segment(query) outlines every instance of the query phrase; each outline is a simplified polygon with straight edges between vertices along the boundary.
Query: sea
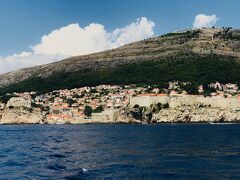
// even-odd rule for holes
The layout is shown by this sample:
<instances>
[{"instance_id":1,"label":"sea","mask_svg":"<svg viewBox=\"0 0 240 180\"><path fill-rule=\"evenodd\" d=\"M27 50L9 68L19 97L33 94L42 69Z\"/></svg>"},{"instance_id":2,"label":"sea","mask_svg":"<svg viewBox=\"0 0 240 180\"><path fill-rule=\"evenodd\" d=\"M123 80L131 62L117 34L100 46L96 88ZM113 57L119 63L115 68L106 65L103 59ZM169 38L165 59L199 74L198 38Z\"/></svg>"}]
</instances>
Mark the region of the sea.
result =
<instances>
[{"instance_id":1,"label":"sea","mask_svg":"<svg viewBox=\"0 0 240 180\"><path fill-rule=\"evenodd\" d=\"M240 124L168 124L146 125L122 124L86 124L84 125L4 125L0 126L0 179L82 179L145 179L149 180L154 179L240 179Z\"/></svg>"}]
</instances>

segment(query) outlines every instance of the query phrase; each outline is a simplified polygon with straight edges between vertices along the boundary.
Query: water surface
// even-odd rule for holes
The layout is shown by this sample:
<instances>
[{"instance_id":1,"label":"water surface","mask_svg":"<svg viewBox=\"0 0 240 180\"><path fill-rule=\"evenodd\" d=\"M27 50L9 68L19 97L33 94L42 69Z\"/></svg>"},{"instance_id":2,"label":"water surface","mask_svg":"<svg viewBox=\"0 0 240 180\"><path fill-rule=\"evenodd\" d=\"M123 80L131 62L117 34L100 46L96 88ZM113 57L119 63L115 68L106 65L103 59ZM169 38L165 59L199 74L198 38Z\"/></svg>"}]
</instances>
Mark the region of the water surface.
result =
<instances>
[{"instance_id":1,"label":"water surface","mask_svg":"<svg viewBox=\"0 0 240 180\"><path fill-rule=\"evenodd\" d=\"M0 178L3 179L168 179L240 179L240 124L226 125L191 124L182 124L178 125L170 124L161 124L159 125L38 125L0 126Z\"/></svg>"}]
</instances>

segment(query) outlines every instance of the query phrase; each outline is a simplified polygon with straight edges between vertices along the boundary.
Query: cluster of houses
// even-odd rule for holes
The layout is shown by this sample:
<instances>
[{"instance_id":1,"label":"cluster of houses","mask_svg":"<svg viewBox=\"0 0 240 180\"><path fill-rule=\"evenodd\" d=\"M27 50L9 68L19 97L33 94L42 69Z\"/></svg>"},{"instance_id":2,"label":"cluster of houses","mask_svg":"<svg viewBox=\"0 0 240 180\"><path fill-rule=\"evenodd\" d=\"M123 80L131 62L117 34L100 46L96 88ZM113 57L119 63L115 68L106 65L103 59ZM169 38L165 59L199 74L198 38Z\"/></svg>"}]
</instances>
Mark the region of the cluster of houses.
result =
<instances>
[{"instance_id":1,"label":"cluster of houses","mask_svg":"<svg viewBox=\"0 0 240 180\"><path fill-rule=\"evenodd\" d=\"M141 87L134 85L126 85L122 86L112 85L101 85L94 87L85 87L77 88L73 89L55 90L51 92L45 93L40 94L36 92L28 92L20 93L6 94L6 96L13 97L5 104L0 102L0 110L4 110L5 108L18 107L34 108L35 109L44 112L48 118L57 118L68 119L74 117L85 117L85 111L84 111L87 106L91 108L94 113L101 113L101 112L113 109L119 109L125 107L129 104L132 97L140 97L147 99L146 96L158 96L162 98L169 96L188 96L187 92L181 89L179 82L170 82L167 88L149 87L151 86ZM216 97L233 98L238 97L239 92L237 84L221 84L217 82L216 83L212 83L208 86L216 90L209 95ZM199 85L198 89L199 93L204 92L204 87Z\"/></svg>"},{"instance_id":2,"label":"cluster of houses","mask_svg":"<svg viewBox=\"0 0 240 180\"><path fill-rule=\"evenodd\" d=\"M33 108L40 111L45 112L48 118L57 119L69 119L73 117L85 117L84 111L87 106L91 108L93 113L100 113L107 110L118 109L127 105L129 102L130 97L136 94L137 90L131 88L131 86L102 85L94 87L86 87L71 89L57 90L47 93L40 94L36 92L30 92L6 94L11 97L5 106L7 108L16 107L20 107ZM4 104L2 108L4 110Z\"/></svg>"},{"instance_id":3,"label":"cluster of houses","mask_svg":"<svg viewBox=\"0 0 240 180\"><path fill-rule=\"evenodd\" d=\"M209 88L213 91L208 95L211 97L217 97L215 96L222 97L238 97L239 93L238 85L236 84L229 83L225 84L222 84L218 82L214 82L216 83L209 83L211 84L207 85L209 90ZM173 81L175 82L169 82L168 90L169 94L175 95L176 94L187 95L188 93L181 88L189 83L181 83L177 81ZM199 85L197 91L198 91L198 95L204 95L204 91L206 90L204 87L204 85Z\"/></svg>"}]
</instances>

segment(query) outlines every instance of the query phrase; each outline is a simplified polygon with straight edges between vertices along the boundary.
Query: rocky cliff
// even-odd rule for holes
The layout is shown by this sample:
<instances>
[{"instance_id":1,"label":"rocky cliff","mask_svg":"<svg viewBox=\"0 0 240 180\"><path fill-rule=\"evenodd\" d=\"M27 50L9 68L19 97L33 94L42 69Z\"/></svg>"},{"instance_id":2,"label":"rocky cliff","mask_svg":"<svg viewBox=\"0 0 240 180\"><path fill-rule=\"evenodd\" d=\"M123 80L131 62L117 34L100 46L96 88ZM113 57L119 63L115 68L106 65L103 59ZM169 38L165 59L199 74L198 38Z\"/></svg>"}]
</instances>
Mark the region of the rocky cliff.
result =
<instances>
[{"instance_id":1,"label":"rocky cliff","mask_svg":"<svg viewBox=\"0 0 240 180\"><path fill-rule=\"evenodd\" d=\"M153 115L152 121L160 123L164 122L171 123L207 123L216 122L220 123L229 122L240 122L240 112L236 110L217 108L208 107L190 106L180 106L182 107L175 108L171 108L163 109L158 113Z\"/></svg>"},{"instance_id":2,"label":"rocky cliff","mask_svg":"<svg viewBox=\"0 0 240 180\"><path fill-rule=\"evenodd\" d=\"M2 117L0 120L0 124L41 124L45 123L45 119L44 115L40 112L36 111L30 112L29 110L19 109L7 109L3 112Z\"/></svg>"},{"instance_id":3,"label":"rocky cliff","mask_svg":"<svg viewBox=\"0 0 240 180\"><path fill-rule=\"evenodd\" d=\"M45 116L40 112L36 111L31 112L27 110L9 109L4 111L0 120L0 124L84 124L107 123L167 123L227 123L229 122L240 123L240 111L228 109L207 107L191 106L182 106L175 108L168 108L162 109L158 112L152 114L152 119L148 120L146 114L143 113L143 118L138 119L134 118L131 114L124 111L119 111L115 114L113 119L99 118L86 119L82 118L60 119L50 119ZM145 113L150 114L150 111L146 111Z\"/></svg>"}]
</instances>

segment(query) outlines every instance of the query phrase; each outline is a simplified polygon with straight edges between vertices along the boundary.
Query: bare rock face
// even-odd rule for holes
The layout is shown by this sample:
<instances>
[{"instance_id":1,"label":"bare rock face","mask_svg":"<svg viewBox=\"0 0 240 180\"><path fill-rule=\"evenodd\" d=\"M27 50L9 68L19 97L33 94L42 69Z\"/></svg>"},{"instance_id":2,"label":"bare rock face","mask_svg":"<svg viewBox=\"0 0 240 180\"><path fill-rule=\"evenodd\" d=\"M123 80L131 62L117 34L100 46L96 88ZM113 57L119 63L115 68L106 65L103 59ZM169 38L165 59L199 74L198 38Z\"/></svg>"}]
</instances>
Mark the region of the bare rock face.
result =
<instances>
[{"instance_id":1,"label":"bare rock face","mask_svg":"<svg viewBox=\"0 0 240 180\"><path fill-rule=\"evenodd\" d=\"M0 124L40 124L44 123L44 117L41 112L36 112L38 111L31 112L27 110L11 109L12 110L8 109L9 110L5 110L5 111L2 115L2 117L0 121Z\"/></svg>"},{"instance_id":2,"label":"bare rock face","mask_svg":"<svg viewBox=\"0 0 240 180\"><path fill-rule=\"evenodd\" d=\"M236 110L224 109L207 107L201 108L194 106L185 106L181 107L175 108L162 109L158 114L154 114L154 115L153 119L157 122L176 123L194 123L215 122L240 122L240 112Z\"/></svg>"}]
</instances>

